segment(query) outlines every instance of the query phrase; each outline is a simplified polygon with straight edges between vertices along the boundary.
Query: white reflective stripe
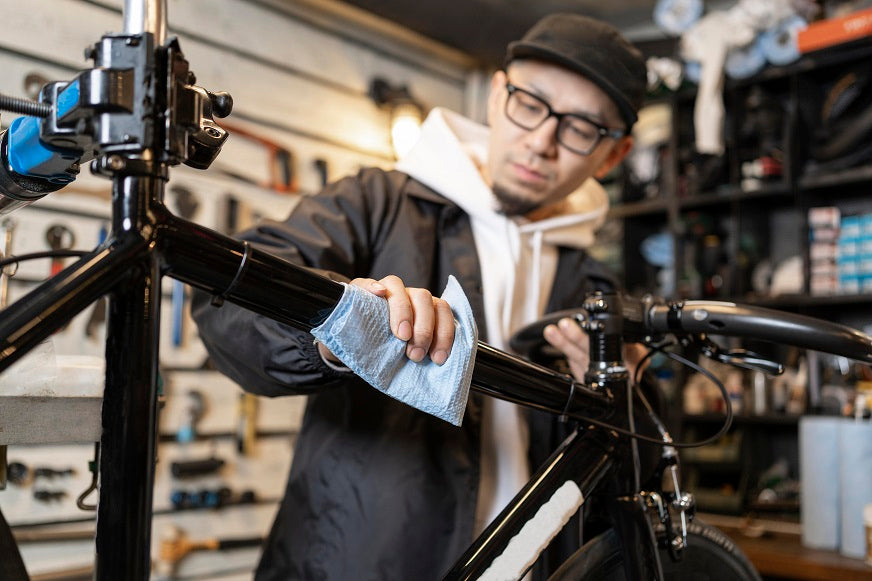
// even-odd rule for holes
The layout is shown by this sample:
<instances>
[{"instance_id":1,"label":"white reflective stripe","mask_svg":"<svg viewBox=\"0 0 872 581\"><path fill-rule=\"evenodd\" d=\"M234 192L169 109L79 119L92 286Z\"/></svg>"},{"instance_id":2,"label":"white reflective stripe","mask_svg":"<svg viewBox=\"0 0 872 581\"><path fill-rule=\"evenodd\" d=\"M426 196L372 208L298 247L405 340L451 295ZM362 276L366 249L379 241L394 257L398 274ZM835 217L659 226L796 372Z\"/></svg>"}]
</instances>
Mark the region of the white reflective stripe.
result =
<instances>
[{"instance_id":1,"label":"white reflective stripe","mask_svg":"<svg viewBox=\"0 0 872 581\"><path fill-rule=\"evenodd\" d=\"M495 559L487 570L479 577L479 581L513 581L521 578L523 574L533 563L554 537L578 510L584 502L583 494L575 482L570 480L564 483L522 528L509 542L504 552Z\"/></svg>"}]
</instances>

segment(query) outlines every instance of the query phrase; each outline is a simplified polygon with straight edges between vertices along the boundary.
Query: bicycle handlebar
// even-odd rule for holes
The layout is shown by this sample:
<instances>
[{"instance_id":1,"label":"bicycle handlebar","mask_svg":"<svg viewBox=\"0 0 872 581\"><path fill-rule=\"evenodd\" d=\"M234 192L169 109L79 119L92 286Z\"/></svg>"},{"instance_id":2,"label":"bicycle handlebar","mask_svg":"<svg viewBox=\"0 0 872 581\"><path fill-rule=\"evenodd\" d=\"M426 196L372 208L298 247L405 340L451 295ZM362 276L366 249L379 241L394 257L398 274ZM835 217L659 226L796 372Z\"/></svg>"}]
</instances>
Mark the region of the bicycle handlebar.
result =
<instances>
[{"instance_id":1,"label":"bicycle handlebar","mask_svg":"<svg viewBox=\"0 0 872 581\"><path fill-rule=\"evenodd\" d=\"M639 299L625 295L622 299L623 335L625 340L633 342L664 334L706 334L758 340L784 344L843 356L872 365L872 337L845 325L803 315L766 308L728 302L699 300L679 301L665 301L647 297ZM531 353L543 346L542 332L544 327L566 317L587 320L587 312L582 308L555 312L523 328L512 338L511 347L519 353Z\"/></svg>"},{"instance_id":2,"label":"bicycle handlebar","mask_svg":"<svg viewBox=\"0 0 872 581\"><path fill-rule=\"evenodd\" d=\"M682 331L688 333L702 333L760 340L791 345L802 348L830 353L872 364L872 337L847 326L812 317L765 308L726 302L693 300L663 305L652 305L646 312L646 326L654 333Z\"/></svg>"}]
</instances>

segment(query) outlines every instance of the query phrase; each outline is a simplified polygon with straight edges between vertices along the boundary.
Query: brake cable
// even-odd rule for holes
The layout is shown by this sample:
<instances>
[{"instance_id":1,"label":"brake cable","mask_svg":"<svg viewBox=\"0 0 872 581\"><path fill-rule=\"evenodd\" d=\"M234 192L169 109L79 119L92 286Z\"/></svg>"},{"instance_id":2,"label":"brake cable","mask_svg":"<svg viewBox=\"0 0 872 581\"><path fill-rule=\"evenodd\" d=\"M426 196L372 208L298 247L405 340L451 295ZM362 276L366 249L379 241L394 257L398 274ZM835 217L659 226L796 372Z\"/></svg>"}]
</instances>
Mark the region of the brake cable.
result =
<instances>
[{"instance_id":1,"label":"brake cable","mask_svg":"<svg viewBox=\"0 0 872 581\"><path fill-rule=\"evenodd\" d=\"M733 414L729 395L723 383L709 371L678 354L663 350L663 346L652 346L646 358L655 352L659 352L672 359L704 375L719 389L725 404L725 422L715 434L697 442L666 442L660 439L640 434L632 430L625 429L603 421L580 415L574 415L575 419L610 430L622 435L641 441L654 444L663 447L686 448L701 447L714 443L726 434L732 424ZM641 367L641 363L646 359L643 358L637 370Z\"/></svg>"}]
</instances>

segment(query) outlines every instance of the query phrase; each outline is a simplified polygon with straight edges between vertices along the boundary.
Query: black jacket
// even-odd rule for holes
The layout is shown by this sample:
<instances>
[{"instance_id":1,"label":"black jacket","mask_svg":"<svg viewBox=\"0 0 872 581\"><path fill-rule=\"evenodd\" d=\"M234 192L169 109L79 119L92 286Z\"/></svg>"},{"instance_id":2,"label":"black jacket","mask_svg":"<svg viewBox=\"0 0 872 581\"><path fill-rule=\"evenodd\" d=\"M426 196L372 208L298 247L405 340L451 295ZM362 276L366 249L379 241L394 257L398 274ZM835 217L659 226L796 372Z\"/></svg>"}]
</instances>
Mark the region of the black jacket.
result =
<instances>
[{"instance_id":1,"label":"black jacket","mask_svg":"<svg viewBox=\"0 0 872 581\"><path fill-rule=\"evenodd\" d=\"M481 398L473 392L461 428L418 411L380 393L355 376L330 369L321 361L311 336L229 304L215 309L203 293L195 293L193 313L202 337L216 366L250 392L268 396L301 394L309 396L286 492L258 569L257 579L406 580L440 579L471 542L479 472ZM408 286L425 287L438 296L451 273L458 279L472 306L481 333L485 329L480 270L468 216L455 205L403 173L369 169L334 184L318 195L304 198L285 222L264 222L241 237L291 262L313 267L336 280L397 274ZM587 291L615 289L613 277L584 251L560 248L557 273L548 312L578 306ZM531 412L531 463L537 467L563 437L553 418Z\"/></svg>"}]
</instances>

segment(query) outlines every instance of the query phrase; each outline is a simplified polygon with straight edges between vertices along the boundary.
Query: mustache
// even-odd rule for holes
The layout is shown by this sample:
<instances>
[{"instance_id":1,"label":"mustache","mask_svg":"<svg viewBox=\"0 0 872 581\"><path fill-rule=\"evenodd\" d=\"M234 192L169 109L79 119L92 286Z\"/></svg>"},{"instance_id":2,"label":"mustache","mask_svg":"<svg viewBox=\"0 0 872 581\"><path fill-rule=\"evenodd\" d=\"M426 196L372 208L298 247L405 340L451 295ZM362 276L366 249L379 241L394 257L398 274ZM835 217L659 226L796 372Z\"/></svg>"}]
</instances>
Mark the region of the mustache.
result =
<instances>
[{"instance_id":1,"label":"mustache","mask_svg":"<svg viewBox=\"0 0 872 581\"><path fill-rule=\"evenodd\" d=\"M553 171L548 168L546 163L542 159L542 158L534 153L530 153L528 154L518 154L509 157L509 162L515 164L520 165L547 178L552 178Z\"/></svg>"}]
</instances>

